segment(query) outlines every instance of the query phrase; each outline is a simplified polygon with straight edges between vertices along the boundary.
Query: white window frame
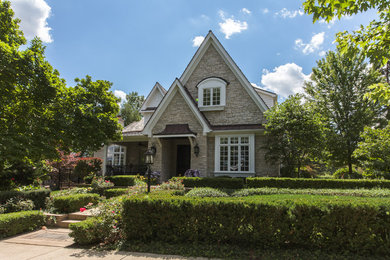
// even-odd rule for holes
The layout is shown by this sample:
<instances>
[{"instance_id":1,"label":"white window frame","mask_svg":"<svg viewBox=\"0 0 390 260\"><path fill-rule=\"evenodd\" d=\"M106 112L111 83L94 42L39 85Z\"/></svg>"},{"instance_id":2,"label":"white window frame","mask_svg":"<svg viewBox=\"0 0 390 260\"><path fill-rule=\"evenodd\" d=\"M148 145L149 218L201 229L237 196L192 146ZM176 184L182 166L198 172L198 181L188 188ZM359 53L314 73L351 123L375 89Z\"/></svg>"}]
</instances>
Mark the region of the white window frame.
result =
<instances>
[{"instance_id":1,"label":"white window frame","mask_svg":"<svg viewBox=\"0 0 390 260\"><path fill-rule=\"evenodd\" d=\"M237 175L242 175L255 174L255 135L253 134L235 134L233 135L219 135L215 136L215 159L214 172L216 175L220 174L229 175L231 174L232 176ZM229 147L228 150L228 164L229 166L227 171L224 171L220 170L220 150L221 144L220 142L221 138L231 138L234 137L248 137L249 155L249 163L248 161L249 170L247 171L234 171L230 170L230 147L234 145L229 144L227 145L222 145ZM238 157L239 162L238 162L240 165L241 155L241 148L239 148ZM237 146L241 147L240 145Z\"/></svg>"},{"instance_id":2,"label":"white window frame","mask_svg":"<svg viewBox=\"0 0 390 260\"><path fill-rule=\"evenodd\" d=\"M198 87L198 106L201 111L208 111L223 110L226 104L226 87L227 83L223 80L219 78L207 78L199 83L197 87ZM214 89L219 87L220 91L220 104L216 105L213 105L213 89ZM205 89L210 89L210 105L205 106L204 104L203 106L203 94Z\"/></svg>"},{"instance_id":3,"label":"white window frame","mask_svg":"<svg viewBox=\"0 0 390 260\"><path fill-rule=\"evenodd\" d=\"M115 144L108 146L107 151L107 165L116 166L122 166L126 165L126 146L119 145ZM123 164L115 165L114 164L114 159L115 155L119 155L119 162L121 162L122 161L121 159L123 158ZM120 151L119 152L115 152L115 147L120 147ZM110 157L112 158L111 161L111 163L109 163L109 159ZM110 153L110 148L112 148L112 150Z\"/></svg>"}]
</instances>

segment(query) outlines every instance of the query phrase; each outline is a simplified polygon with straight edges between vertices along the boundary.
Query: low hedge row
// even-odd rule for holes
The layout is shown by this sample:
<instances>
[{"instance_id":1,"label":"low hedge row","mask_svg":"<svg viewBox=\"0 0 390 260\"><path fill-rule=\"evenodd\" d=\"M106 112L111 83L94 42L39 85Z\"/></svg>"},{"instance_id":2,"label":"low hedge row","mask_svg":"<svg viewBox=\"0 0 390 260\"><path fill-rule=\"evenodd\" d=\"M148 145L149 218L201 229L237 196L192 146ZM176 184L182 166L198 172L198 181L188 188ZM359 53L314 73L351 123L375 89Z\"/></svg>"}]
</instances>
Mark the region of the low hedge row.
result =
<instances>
[{"instance_id":1,"label":"low hedge row","mask_svg":"<svg viewBox=\"0 0 390 260\"><path fill-rule=\"evenodd\" d=\"M189 188L200 187L222 188L229 189L239 189L243 188L245 183L243 178L236 178L214 177L174 177L173 180L181 180L185 187Z\"/></svg>"},{"instance_id":2,"label":"low hedge row","mask_svg":"<svg viewBox=\"0 0 390 260\"><path fill-rule=\"evenodd\" d=\"M116 176L107 176L105 179L110 181L114 183L115 186L134 186L136 183L136 179L139 177L132 175L118 175Z\"/></svg>"},{"instance_id":3,"label":"low hedge row","mask_svg":"<svg viewBox=\"0 0 390 260\"><path fill-rule=\"evenodd\" d=\"M31 200L35 203L34 204L35 209L42 209L45 207L45 203L46 197L50 197L50 190L46 189L37 189L39 190L19 191L12 190L8 191L0 191L0 204L1 204L5 203L8 199L16 197L20 197L26 199Z\"/></svg>"},{"instance_id":4,"label":"low hedge row","mask_svg":"<svg viewBox=\"0 0 390 260\"><path fill-rule=\"evenodd\" d=\"M89 245L97 243L102 242L106 233L107 229L103 222L100 218L94 217L90 217L83 221L77 223L73 223L68 226L72 230L69 234L70 237L73 237L75 242L80 245Z\"/></svg>"},{"instance_id":5,"label":"low hedge row","mask_svg":"<svg viewBox=\"0 0 390 260\"><path fill-rule=\"evenodd\" d=\"M54 207L58 213L69 213L78 211L90 203L96 204L97 203L99 199L99 195L97 194L89 193L91 194L76 194L64 196L54 197L53 199L53 203Z\"/></svg>"},{"instance_id":6,"label":"low hedge row","mask_svg":"<svg viewBox=\"0 0 390 260\"><path fill-rule=\"evenodd\" d=\"M345 189L366 188L370 189L373 188L390 188L390 180L379 180L357 179L318 179L296 178L279 178L257 177L252 178L247 178L246 181L248 188L273 187L279 188L283 188L300 189L304 188L321 189Z\"/></svg>"},{"instance_id":7,"label":"low hedge row","mask_svg":"<svg viewBox=\"0 0 390 260\"><path fill-rule=\"evenodd\" d=\"M39 228L45 224L45 217L42 212L38 211L25 211L21 212L17 212L4 214L0 214L0 238L8 237L14 235L28 231L31 231Z\"/></svg>"},{"instance_id":8,"label":"low hedge row","mask_svg":"<svg viewBox=\"0 0 390 260\"><path fill-rule=\"evenodd\" d=\"M390 204L388 200L383 201L379 199L356 200L352 203L347 200L311 200L311 196L302 197L296 200L286 199L277 199L250 197L246 199L240 198L189 198L185 197L144 195L131 197L124 200L123 221L125 225L124 230L128 241L163 241L169 243L178 243L185 241L191 244L201 243L208 244L226 244L248 246L259 248L277 248L294 247L359 253L360 254L390 254L390 209Z\"/></svg>"},{"instance_id":9,"label":"low hedge row","mask_svg":"<svg viewBox=\"0 0 390 260\"><path fill-rule=\"evenodd\" d=\"M125 194L129 191L128 190L127 188L114 188L112 189L106 189L104 192L104 196L108 199L114 197L120 196Z\"/></svg>"}]
</instances>

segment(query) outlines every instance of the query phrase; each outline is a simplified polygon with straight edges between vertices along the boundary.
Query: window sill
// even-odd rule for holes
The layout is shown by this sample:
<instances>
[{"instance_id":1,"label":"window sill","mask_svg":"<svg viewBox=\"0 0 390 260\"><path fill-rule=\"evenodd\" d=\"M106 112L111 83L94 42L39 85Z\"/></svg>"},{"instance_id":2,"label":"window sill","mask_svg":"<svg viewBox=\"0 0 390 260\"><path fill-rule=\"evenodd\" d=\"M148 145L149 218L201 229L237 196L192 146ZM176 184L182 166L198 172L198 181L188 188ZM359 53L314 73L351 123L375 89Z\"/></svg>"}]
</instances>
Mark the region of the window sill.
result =
<instances>
[{"instance_id":1,"label":"window sill","mask_svg":"<svg viewBox=\"0 0 390 260\"><path fill-rule=\"evenodd\" d=\"M224 105L220 105L218 106L199 106L199 110L202 111L220 111L224 110L225 105L224 107Z\"/></svg>"},{"instance_id":2,"label":"window sill","mask_svg":"<svg viewBox=\"0 0 390 260\"><path fill-rule=\"evenodd\" d=\"M254 172L214 172L214 176L217 177L221 176L238 177L254 177L256 173Z\"/></svg>"}]
</instances>

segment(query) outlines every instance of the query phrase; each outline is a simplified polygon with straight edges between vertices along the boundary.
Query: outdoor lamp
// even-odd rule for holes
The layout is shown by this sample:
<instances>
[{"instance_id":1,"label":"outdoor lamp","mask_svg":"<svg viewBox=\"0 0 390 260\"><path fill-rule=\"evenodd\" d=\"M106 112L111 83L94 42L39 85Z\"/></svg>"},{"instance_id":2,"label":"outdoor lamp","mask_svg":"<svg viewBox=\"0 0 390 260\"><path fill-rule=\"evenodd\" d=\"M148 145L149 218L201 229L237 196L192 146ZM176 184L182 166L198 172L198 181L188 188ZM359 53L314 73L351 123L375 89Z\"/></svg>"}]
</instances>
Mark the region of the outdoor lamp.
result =
<instances>
[{"instance_id":1,"label":"outdoor lamp","mask_svg":"<svg viewBox=\"0 0 390 260\"><path fill-rule=\"evenodd\" d=\"M151 170L150 168L151 166L154 162L154 153L152 149L150 147L145 153L145 162L147 166L147 193L150 193Z\"/></svg>"},{"instance_id":2,"label":"outdoor lamp","mask_svg":"<svg viewBox=\"0 0 390 260\"><path fill-rule=\"evenodd\" d=\"M197 157L198 157L200 150L199 146L198 145L197 143L194 147L194 153L196 156Z\"/></svg>"},{"instance_id":3,"label":"outdoor lamp","mask_svg":"<svg viewBox=\"0 0 390 260\"><path fill-rule=\"evenodd\" d=\"M151 149L151 150L153 154L154 155L155 155L157 150L155 145L153 144L150 149Z\"/></svg>"}]
</instances>

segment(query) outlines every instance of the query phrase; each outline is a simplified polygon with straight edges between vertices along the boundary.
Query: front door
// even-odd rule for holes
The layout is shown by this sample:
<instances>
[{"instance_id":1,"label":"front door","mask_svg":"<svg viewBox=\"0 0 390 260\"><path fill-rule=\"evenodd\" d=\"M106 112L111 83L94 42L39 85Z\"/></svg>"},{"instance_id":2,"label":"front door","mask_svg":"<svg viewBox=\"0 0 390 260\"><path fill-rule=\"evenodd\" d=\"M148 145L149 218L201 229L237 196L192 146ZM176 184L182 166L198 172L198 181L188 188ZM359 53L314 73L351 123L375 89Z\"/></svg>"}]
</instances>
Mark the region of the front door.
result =
<instances>
[{"instance_id":1,"label":"front door","mask_svg":"<svg viewBox=\"0 0 390 260\"><path fill-rule=\"evenodd\" d=\"M185 171L189 169L190 169L191 152L191 148L190 145L177 145L176 171L176 175L179 176L184 176Z\"/></svg>"}]
</instances>

